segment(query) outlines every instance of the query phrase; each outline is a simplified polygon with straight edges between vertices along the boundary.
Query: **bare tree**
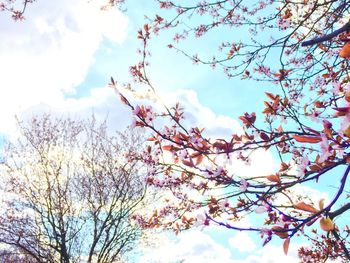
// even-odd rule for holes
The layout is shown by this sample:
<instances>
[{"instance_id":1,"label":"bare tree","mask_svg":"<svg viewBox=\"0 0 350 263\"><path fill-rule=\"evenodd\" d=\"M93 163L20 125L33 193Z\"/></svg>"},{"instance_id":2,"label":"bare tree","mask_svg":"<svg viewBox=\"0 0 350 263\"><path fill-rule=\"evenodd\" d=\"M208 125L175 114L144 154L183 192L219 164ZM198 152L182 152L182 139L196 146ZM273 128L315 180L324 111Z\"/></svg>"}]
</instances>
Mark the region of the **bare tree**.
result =
<instances>
[{"instance_id":1,"label":"bare tree","mask_svg":"<svg viewBox=\"0 0 350 263\"><path fill-rule=\"evenodd\" d=\"M123 134L108 135L106 123L99 124L93 119L86 122L67 119L54 119L47 114L39 118L33 118L29 123L19 122L21 137L18 141L7 145L3 162L3 169L7 182L2 186L4 193L2 203L3 211L0 216L0 243L7 245L3 258L9 257L9 250L12 254L13 262L23 262L23 256L30 262L119 262L123 254L132 248L133 243L140 235L140 229L132 222L131 217L135 211L143 205L146 189L144 183L142 168L133 156L135 151L141 148L141 137L131 132Z\"/></svg>"}]
</instances>

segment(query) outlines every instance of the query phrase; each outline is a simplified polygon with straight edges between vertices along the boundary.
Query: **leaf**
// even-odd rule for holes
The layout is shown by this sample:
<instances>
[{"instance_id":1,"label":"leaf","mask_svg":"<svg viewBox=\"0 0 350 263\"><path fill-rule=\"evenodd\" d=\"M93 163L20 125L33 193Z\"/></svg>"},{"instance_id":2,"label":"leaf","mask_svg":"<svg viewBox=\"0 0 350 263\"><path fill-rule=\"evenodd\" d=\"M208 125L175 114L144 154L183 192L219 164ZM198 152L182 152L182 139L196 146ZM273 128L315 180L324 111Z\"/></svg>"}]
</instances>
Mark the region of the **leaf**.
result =
<instances>
[{"instance_id":1,"label":"leaf","mask_svg":"<svg viewBox=\"0 0 350 263\"><path fill-rule=\"evenodd\" d=\"M284 254L287 255L288 253L289 246L290 242L290 238L288 238L284 241L283 246Z\"/></svg>"},{"instance_id":2,"label":"leaf","mask_svg":"<svg viewBox=\"0 0 350 263\"><path fill-rule=\"evenodd\" d=\"M306 223L306 227L307 225L308 227L314 224L318 219L317 217L315 218L310 221Z\"/></svg>"},{"instance_id":3,"label":"leaf","mask_svg":"<svg viewBox=\"0 0 350 263\"><path fill-rule=\"evenodd\" d=\"M287 229L284 228L279 226L274 226L271 228L275 235L279 236L281 239L285 239L288 238L289 235L288 234Z\"/></svg>"},{"instance_id":4,"label":"leaf","mask_svg":"<svg viewBox=\"0 0 350 263\"><path fill-rule=\"evenodd\" d=\"M334 230L334 225L331 219L330 218L322 217L320 221L320 225L321 229L325 231L329 231Z\"/></svg>"},{"instance_id":5,"label":"leaf","mask_svg":"<svg viewBox=\"0 0 350 263\"><path fill-rule=\"evenodd\" d=\"M182 160L182 163L187 166L192 167L194 167L195 166L192 160L191 158L191 160L187 161L189 160Z\"/></svg>"},{"instance_id":6,"label":"leaf","mask_svg":"<svg viewBox=\"0 0 350 263\"><path fill-rule=\"evenodd\" d=\"M350 56L350 42L347 42L342 48L339 53L339 56L343 58L349 58Z\"/></svg>"},{"instance_id":7,"label":"leaf","mask_svg":"<svg viewBox=\"0 0 350 263\"><path fill-rule=\"evenodd\" d=\"M336 114L334 115L338 117L347 115L350 111L350 107L335 107L337 108L332 108L338 112L334 113Z\"/></svg>"},{"instance_id":8,"label":"leaf","mask_svg":"<svg viewBox=\"0 0 350 263\"><path fill-rule=\"evenodd\" d=\"M143 27L146 33L147 32L150 30L150 26L148 24L144 24L144 27Z\"/></svg>"},{"instance_id":9,"label":"leaf","mask_svg":"<svg viewBox=\"0 0 350 263\"><path fill-rule=\"evenodd\" d=\"M276 99L275 98L275 95L271 93L267 92L265 92L265 95L272 100Z\"/></svg>"},{"instance_id":10,"label":"leaf","mask_svg":"<svg viewBox=\"0 0 350 263\"><path fill-rule=\"evenodd\" d=\"M323 210L324 206L324 203L325 199L323 198L319 200L319 209L322 210Z\"/></svg>"},{"instance_id":11,"label":"leaf","mask_svg":"<svg viewBox=\"0 0 350 263\"><path fill-rule=\"evenodd\" d=\"M166 151L172 151L173 150L173 146L171 145L166 145L161 147L163 148L162 149Z\"/></svg>"},{"instance_id":12,"label":"leaf","mask_svg":"<svg viewBox=\"0 0 350 263\"><path fill-rule=\"evenodd\" d=\"M296 209L312 213L316 213L320 211L318 210L312 206L303 202L300 202L294 205L295 210Z\"/></svg>"},{"instance_id":13,"label":"leaf","mask_svg":"<svg viewBox=\"0 0 350 263\"><path fill-rule=\"evenodd\" d=\"M297 141L297 142L306 143L317 143L321 141L322 141L321 137L313 136L307 136L297 135L293 135L293 139Z\"/></svg>"},{"instance_id":14,"label":"leaf","mask_svg":"<svg viewBox=\"0 0 350 263\"><path fill-rule=\"evenodd\" d=\"M325 108L325 106L323 102L319 101L315 101L314 104L316 108Z\"/></svg>"},{"instance_id":15,"label":"leaf","mask_svg":"<svg viewBox=\"0 0 350 263\"><path fill-rule=\"evenodd\" d=\"M285 171L289 169L289 165L284 162L282 162L281 165L280 172L281 172Z\"/></svg>"},{"instance_id":16,"label":"leaf","mask_svg":"<svg viewBox=\"0 0 350 263\"><path fill-rule=\"evenodd\" d=\"M315 135L317 136L321 135L319 134L321 133L313 129L306 127L305 130L310 132Z\"/></svg>"},{"instance_id":17,"label":"leaf","mask_svg":"<svg viewBox=\"0 0 350 263\"><path fill-rule=\"evenodd\" d=\"M327 49L323 44L319 44L318 47L322 50L326 52L327 50Z\"/></svg>"},{"instance_id":18,"label":"leaf","mask_svg":"<svg viewBox=\"0 0 350 263\"><path fill-rule=\"evenodd\" d=\"M346 91L348 92L345 92L345 97L346 101L350 102L350 91Z\"/></svg>"},{"instance_id":19,"label":"leaf","mask_svg":"<svg viewBox=\"0 0 350 263\"><path fill-rule=\"evenodd\" d=\"M196 157L196 165L200 165L198 164L202 163L203 159L204 159L204 155L198 155L200 156Z\"/></svg>"},{"instance_id":20,"label":"leaf","mask_svg":"<svg viewBox=\"0 0 350 263\"><path fill-rule=\"evenodd\" d=\"M260 132L259 136L260 136L261 139L265 141L269 141L270 138L269 137L265 132Z\"/></svg>"},{"instance_id":21,"label":"leaf","mask_svg":"<svg viewBox=\"0 0 350 263\"><path fill-rule=\"evenodd\" d=\"M313 172L318 171L323 167L321 166L316 164L314 165L309 166L309 169Z\"/></svg>"},{"instance_id":22,"label":"leaf","mask_svg":"<svg viewBox=\"0 0 350 263\"><path fill-rule=\"evenodd\" d=\"M345 129L344 134L346 137L350 138L350 125L347 125L349 126Z\"/></svg>"},{"instance_id":23,"label":"leaf","mask_svg":"<svg viewBox=\"0 0 350 263\"><path fill-rule=\"evenodd\" d=\"M280 183L280 176L277 174L274 174L270 175L266 177L269 181L273 182Z\"/></svg>"}]
</instances>

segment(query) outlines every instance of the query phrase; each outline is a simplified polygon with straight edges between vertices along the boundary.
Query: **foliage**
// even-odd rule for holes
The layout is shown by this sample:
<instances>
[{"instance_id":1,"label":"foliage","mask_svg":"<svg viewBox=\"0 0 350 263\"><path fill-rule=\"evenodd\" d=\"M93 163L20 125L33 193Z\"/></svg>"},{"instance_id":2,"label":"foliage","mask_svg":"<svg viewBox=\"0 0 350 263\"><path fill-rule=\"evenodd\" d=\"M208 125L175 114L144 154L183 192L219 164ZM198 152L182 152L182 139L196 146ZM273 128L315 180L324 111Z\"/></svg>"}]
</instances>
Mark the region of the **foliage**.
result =
<instances>
[{"instance_id":1,"label":"foliage","mask_svg":"<svg viewBox=\"0 0 350 263\"><path fill-rule=\"evenodd\" d=\"M122 101L130 107L135 117L134 125L148 128L153 134L149 139L153 149L152 154L145 156L145 163L157 166L148 175L148 184L158 189L169 189L173 194L173 198L166 201L164 207L138 222L145 227L165 227L178 231L198 225L219 225L234 230L259 232L265 245L274 237L284 239L284 250L287 254L290 241L305 235L310 242L310 247L299 248L300 259L305 262L319 262L328 259L350 260L349 245L349 227L341 219L350 209L346 187L350 166L349 144L350 140L350 85L348 73L349 43L349 26L348 19L350 5L348 1L329 0L247 1L243 0L185 1L157 1L163 15L158 14L140 29L137 36L142 44L140 62L130 68L131 75L136 83L145 85L146 89L156 95L156 91L148 75L149 42L164 30L176 31L173 40L167 47L188 57L196 64L206 64L214 68L221 68L226 76L261 81L280 89L276 93L267 92L263 112L246 112L240 118L245 131L226 138L210 138L203 127L186 127L184 110L179 103L171 107L164 105L164 110L157 111L151 102L141 105L134 105L128 97L128 90L136 92L132 83L121 87L112 79L110 85L118 91ZM261 177L248 174L241 177L235 176L235 167L229 163L237 159L247 163L251 162L256 151L272 151L278 159L279 167L275 172ZM197 41L200 48L201 38L204 42L219 35L222 42L218 44L219 52L198 55L202 50L186 50L186 40ZM321 190L320 185L331 182L335 187L327 188L331 200L313 200L306 194L298 193L297 189L304 185ZM253 226L238 227L235 223L251 214L263 217L263 221ZM245 36L238 37L241 31L247 32ZM168 161L170 153L172 161Z\"/></svg>"},{"instance_id":2,"label":"foliage","mask_svg":"<svg viewBox=\"0 0 350 263\"><path fill-rule=\"evenodd\" d=\"M21 136L19 140L6 146L2 168L4 181L0 220L0 242L6 249L0 253L2 259L6 261L11 257L11 262L23 262L23 257L29 262L117 262L122 260L122 256L133 247L134 243L141 235L140 229L131 218L145 203L146 188L144 182L144 172L140 163L132 155L141 148L142 138L130 130L125 133L109 134L106 123L99 124L93 119L84 122L65 118L55 119L49 115L44 115L38 118L34 117L28 122L19 122Z\"/></svg>"}]
</instances>

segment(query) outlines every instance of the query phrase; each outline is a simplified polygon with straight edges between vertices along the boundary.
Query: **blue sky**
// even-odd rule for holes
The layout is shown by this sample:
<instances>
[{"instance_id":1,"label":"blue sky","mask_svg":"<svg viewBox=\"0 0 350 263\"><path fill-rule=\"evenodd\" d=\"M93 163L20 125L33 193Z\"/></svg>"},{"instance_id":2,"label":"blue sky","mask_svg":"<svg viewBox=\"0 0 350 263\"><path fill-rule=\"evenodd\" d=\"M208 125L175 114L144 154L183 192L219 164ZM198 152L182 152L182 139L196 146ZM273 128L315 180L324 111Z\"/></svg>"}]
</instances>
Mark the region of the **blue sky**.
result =
<instances>
[{"instance_id":1,"label":"blue sky","mask_svg":"<svg viewBox=\"0 0 350 263\"><path fill-rule=\"evenodd\" d=\"M100 1L89 2L84 0L39 1L28 7L25 22L13 22L3 13L0 17L0 87L2 94L0 101L0 133L10 138L17 134L14 118L16 114L24 118L47 110L55 114L68 114L82 118L90 116L92 112L102 120L108 114L111 126L115 129L123 129L131 122L129 110L121 105L117 96L107 85L111 76L122 82L129 80L129 66L137 61L136 50L139 44L136 39L136 32L144 22L144 14L154 14L154 7L151 1L130 1L126 14L115 10L100 12L99 7ZM179 99L190 113L189 122L206 127L209 133L213 135L224 136L240 129L237 117L246 111L261 111L264 90L272 89L264 84L255 84L225 77L221 70L212 71L209 67L193 66L192 62L165 47L169 40L169 35L165 34L152 43L151 76L159 92L172 103ZM290 256L284 257L282 250L282 241L279 240L262 249L260 237L243 233L237 233L217 228L202 231L198 229L169 238L169 235L154 235L159 242L154 249L145 248L142 262L171 262L175 259L183 259L187 262L267 262L297 262L296 255L297 244L291 243ZM239 174L259 172L266 173L273 172L276 164L271 154L267 152L258 152L251 168L237 164L235 173ZM315 190L306 188L302 190L317 198L322 194ZM248 219L243 224L251 224Z\"/></svg>"}]
</instances>

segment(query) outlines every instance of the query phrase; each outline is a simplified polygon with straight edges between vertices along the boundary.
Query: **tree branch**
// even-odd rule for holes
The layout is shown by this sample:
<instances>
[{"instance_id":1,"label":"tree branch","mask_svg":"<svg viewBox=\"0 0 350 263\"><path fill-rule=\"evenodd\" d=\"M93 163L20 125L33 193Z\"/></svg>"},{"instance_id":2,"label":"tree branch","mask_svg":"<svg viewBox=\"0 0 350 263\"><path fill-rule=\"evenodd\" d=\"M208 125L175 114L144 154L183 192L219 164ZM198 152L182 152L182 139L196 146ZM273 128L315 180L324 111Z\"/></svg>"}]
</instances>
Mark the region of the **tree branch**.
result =
<instances>
[{"instance_id":1,"label":"tree branch","mask_svg":"<svg viewBox=\"0 0 350 263\"><path fill-rule=\"evenodd\" d=\"M321 37L310 40L303 42L302 42L301 46L309 46L321 43L322 42L330 40L342 33L345 32L350 31L350 22L348 22L342 27L327 35L321 36Z\"/></svg>"},{"instance_id":2,"label":"tree branch","mask_svg":"<svg viewBox=\"0 0 350 263\"><path fill-rule=\"evenodd\" d=\"M333 220L333 219L346 211L350 209L350 203L347 203L347 204L343 206L337 210L334 211L329 213L328 216L329 214L329 218Z\"/></svg>"}]
</instances>

